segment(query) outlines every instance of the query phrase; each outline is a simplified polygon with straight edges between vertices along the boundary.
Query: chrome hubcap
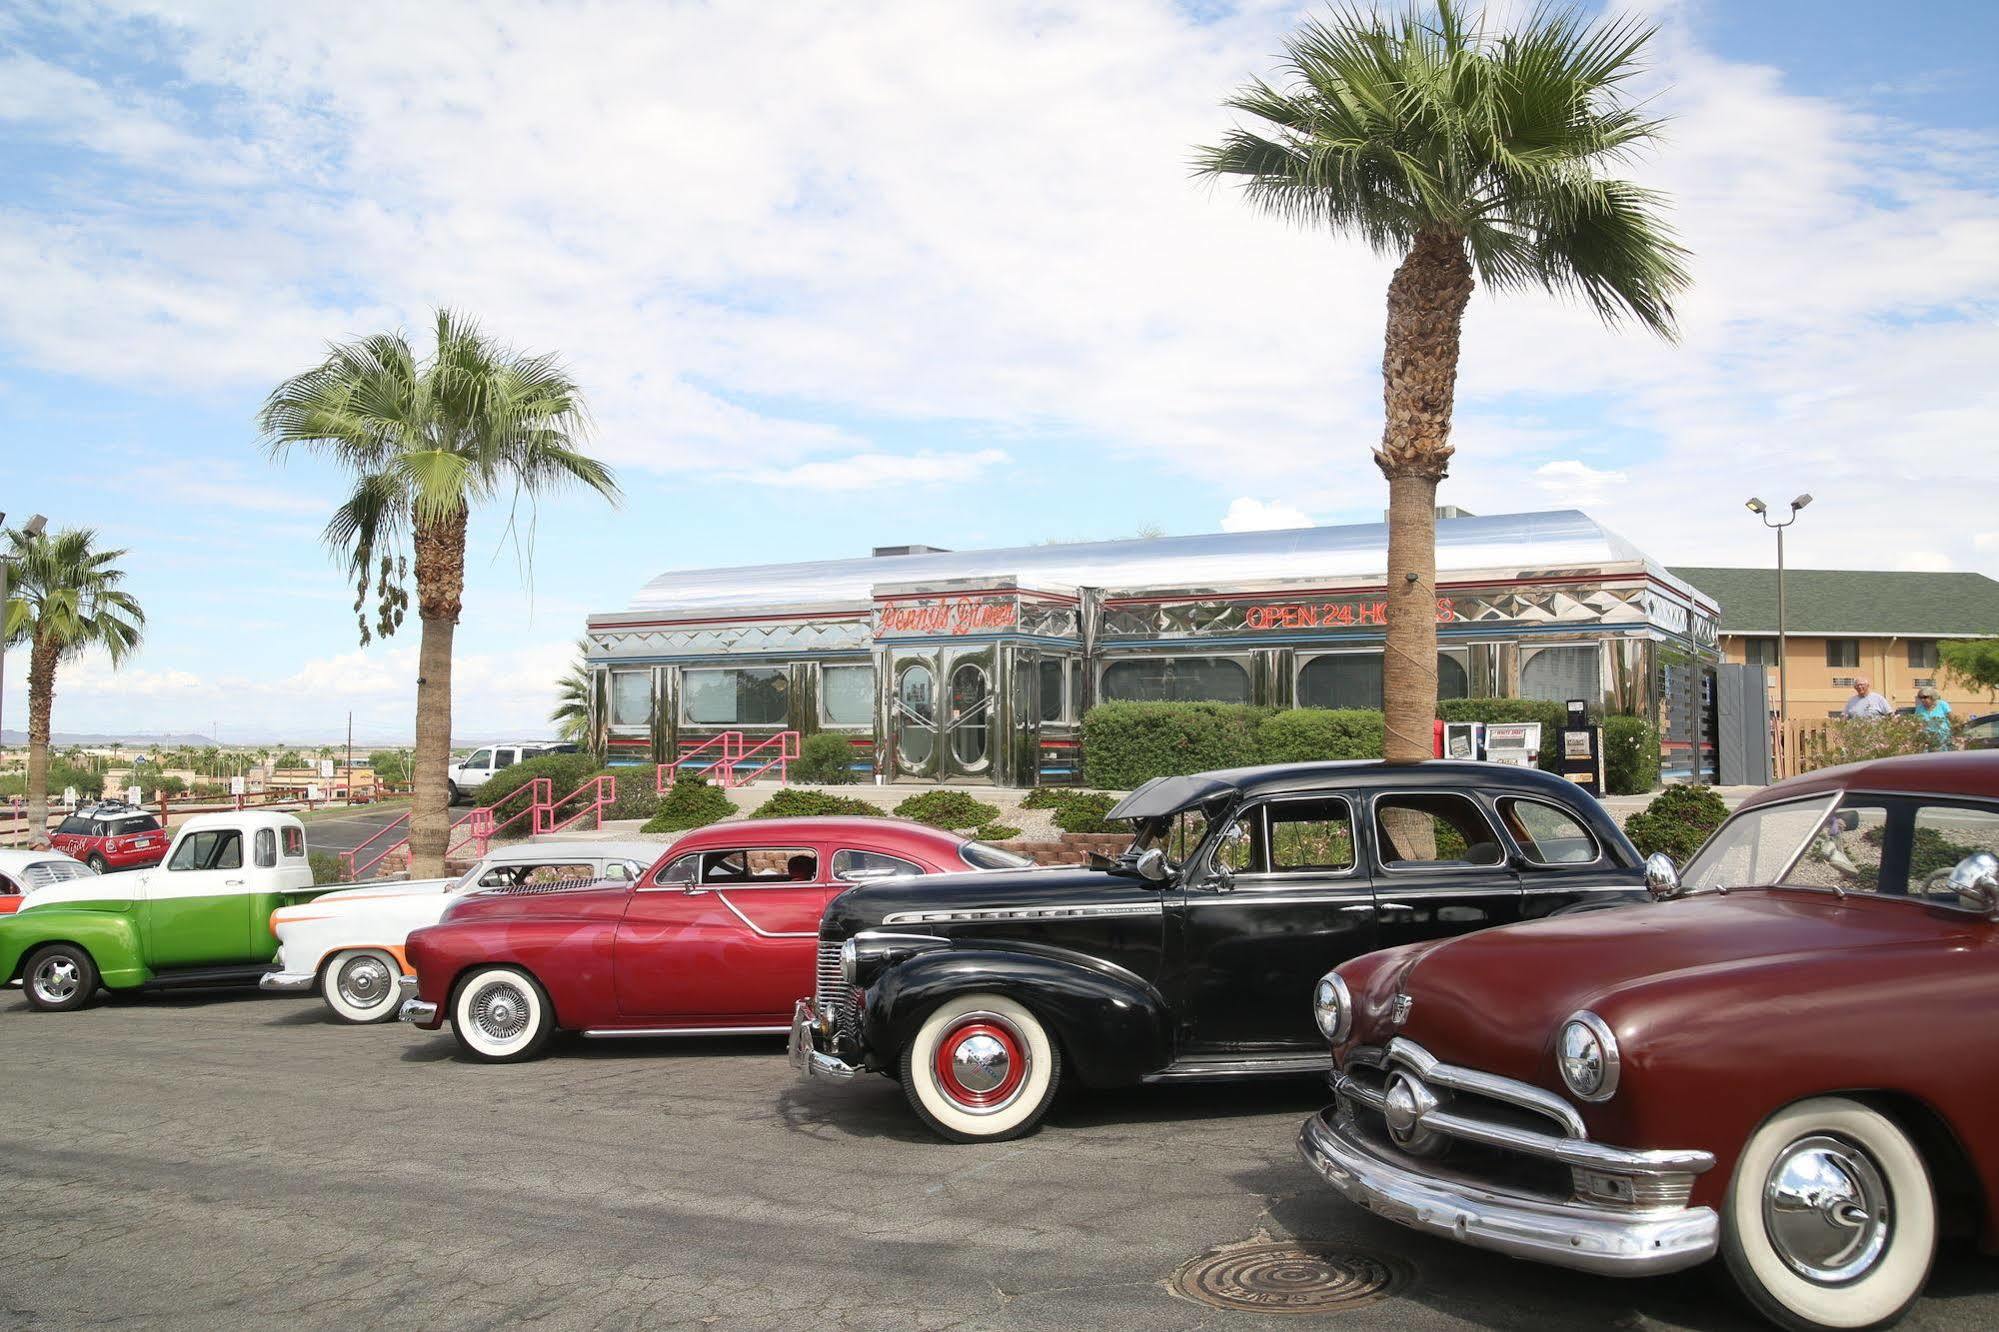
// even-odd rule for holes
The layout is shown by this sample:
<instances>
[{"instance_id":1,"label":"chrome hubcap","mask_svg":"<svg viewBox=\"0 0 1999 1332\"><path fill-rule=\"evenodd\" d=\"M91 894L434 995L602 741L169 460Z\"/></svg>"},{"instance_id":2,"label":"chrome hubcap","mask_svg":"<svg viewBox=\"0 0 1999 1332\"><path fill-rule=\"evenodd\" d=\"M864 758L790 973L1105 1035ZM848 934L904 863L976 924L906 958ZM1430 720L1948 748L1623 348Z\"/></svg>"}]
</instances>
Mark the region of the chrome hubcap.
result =
<instances>
[{"instance_id":1,"label":"chrome hubcap","mask_svg":"<svg viewBox=\"0 0 1999 1332\"><path fill-rule=\"evenodd\" d=\"M473 1023L482 1035L496 1042L508 1042L521 1035L528 1023L528 1006L525 995L512 986L502 984L488 987L475 998L471 1015Z\"/></svg>"},{"instance_id":2,"label":"chrome hubcap","mask_svg":"<svg viewBox=\"0 0 1999 1332\"><path fill-rule=\"evenodd\" d=\"M1843 1285L1864 1276L1877 1262L1892 1236L1889 1189L1876 1167L1860 1148L1832 1136L1814 1135L1793 1142L1778 1155L1766 1180L1763 1207L1765 1229L1778 1256L1799 1275L1820 1285Z\"/></svg>"},{"instance_id":3,"label":"chrome hubcap","mask_svg":"<svg viewBox=\"0 0 1999 1332\"><path fill-rule=\"evenodd\" d=\"M355 1007L369 1008L378 1004L389 994L391 986L388 969L378 958L362 957L351 960L342 967L338 980L338 990L344 1000Z\"/></svg>"},{"instance_id":4,"label":"chrome hubcap","mask_svg":"<svg viewBox=\"0 0 1999 1332\"><path fill-rule=\"evenodd\" d=\"M81 978L80 970L72 959L61 957L44 961L37 969L35 975L35 986L38 996L48 1002L59 1003L71 998L78 990Z\"/></svg>"},{"instance_id":5,"label":"chrome hubcap","mask_svg":"<svg viewBox=\"0 0 1999 1332\"><path fill-rule=\"evenodd\" d=\"M978 1033L959 1043L952 1055L953 1075L959 1085L974 1093L989 1093L1006 1082L1012 1063L1003 1044L991 1036Z\"/></svg>"}]
</instances>

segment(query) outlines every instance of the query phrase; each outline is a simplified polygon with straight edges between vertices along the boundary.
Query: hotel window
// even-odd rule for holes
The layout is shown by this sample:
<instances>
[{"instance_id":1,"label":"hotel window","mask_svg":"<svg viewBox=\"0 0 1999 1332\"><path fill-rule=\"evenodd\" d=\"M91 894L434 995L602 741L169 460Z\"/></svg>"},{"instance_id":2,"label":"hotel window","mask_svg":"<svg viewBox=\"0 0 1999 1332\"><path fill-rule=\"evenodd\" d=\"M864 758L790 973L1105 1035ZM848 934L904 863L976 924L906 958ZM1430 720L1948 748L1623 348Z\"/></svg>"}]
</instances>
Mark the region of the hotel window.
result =
<instances>
[{"instance_id":1,"label":"hotel window","mask_svg":"<svg viewBox=\"0 0 1999 1332\"><path fill-rule=\"evenodd\" d=\"M686 723L698 725L783 725L788 719L788 675L783 669L700 669L683 673L683 716Z\"/></svg>"},{"instance_id":2,"label":"hotel window","mask_svg":"<svg viewBox=\"0 0 1999 1332\"><path fill-rule=\"evenodd\" d=\"M651 672L647 670L612 671L611 678L611 723L616 726L642 727L651 724Z\"/></svg>"},{"instance_id":3,"label":"hotel window","mask_svg":"<svg viewBox=\"0 0 1999 1332\"><path fill-rule=\"evenodd\" d=\"M1907 666L1913 670L1935 670L1939 664L1937 640L1927 639L1910 639L1907 643Z\"/></svg>"},{"instance_id":4,"label":"hotel window","mask_svg":"<svg viewBox=\"0 0 1999 1332\"><path fill-rule=\"evenodd\" d=\"M1242 663L1225 658L1182 657L1137 659L1117 662L1107 667L1102 677L1102 693L1110 701L1140 701L1249 703L1251 696L1250 678Z\"/></svg>"},{"instance_id":5,"label":"hotel window","mask_svg":"<svg viewBox=\"0 0 1999 1332\"><path fill-rule=\"evenodd\" d=\"M866 665L827 665L821 669L821 693L820 706L823 724L830 726L866 726L872 724L875 687L874 669Z\"/></svg>"},{"instance_id":6,"label":"hotel window","mask_svg":"<svg viewBox=\"0 0 1999 1332\"><path fill-rule=\"evenodd\" d=\"M1778 664L1778 649L1776 637L1753 637L1743 640L1744 656L1744 663L1750 665L1759 665L1774 669Z\"/></svg>"},{"instance_id":7,"label":"hotel window","mask_svg":"<svg viewBox=\"0 0 1999 1332\"><path fill-rule=\"evenodd\" d=\"M1829 638L1825 640L1826 652L1826 665L1830 668L1857 668L1860 663L1859 640L1855 638Z\"/></svg>"},{"instance_id":8,"label":"hotel window","mask_svg":"<svg viewBox=\"0 0 1999 1332\"><path fill-rule=\"evenodd\" d=\"M1528 699L1561 702L1581 698L1593 706L1602 702L1601 652L1594 644L1538 648L1524 652L1520 673L1520 697Z\"/></svg>"},{"instance_id":9,"label":"hotel window","mask_svg":"<svg viewBox=\"0 0 1999 1332\"><path fill-rule=\"evenodd\" d=\"M1380 652L1331 653L1312 658L1300 670L1297 683L1297 705L1307 708L1380 710L1383 705L1383 658ZM1438 697L1444 699L1469 697L1467 669L1455 655L1440 653L1438 657Z\"/></svg>"}]
</instances>

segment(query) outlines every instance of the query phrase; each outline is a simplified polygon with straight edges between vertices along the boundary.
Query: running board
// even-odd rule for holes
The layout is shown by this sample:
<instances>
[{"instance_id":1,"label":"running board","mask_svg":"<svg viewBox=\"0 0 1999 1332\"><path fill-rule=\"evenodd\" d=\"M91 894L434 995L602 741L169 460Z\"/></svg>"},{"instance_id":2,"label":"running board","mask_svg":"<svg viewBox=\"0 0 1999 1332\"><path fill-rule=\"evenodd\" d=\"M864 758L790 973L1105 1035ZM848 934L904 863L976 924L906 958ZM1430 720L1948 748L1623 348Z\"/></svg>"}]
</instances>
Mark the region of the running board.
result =
<instances>
[{"instance_id":1,"label":"running board","mask_svg":"<svg viewBox=\"0 0 1999 1332\"><path fill-rule=\"evenodd\" d=\"M792 1029L787 1025L685 1028L587 1029L581 1034L589 1038L627 1038L693 1036L724 1036L789 1035Z\"/></svg>"},{"instance_id":2,"label":"running board","mask_svg":"<svg viewBox=\"0 0 1999 1332\"><path fill-rule=\"evenodd\" d=\"M1143 1077L1142 1081L1148 1084L1217 1081L1262 1077L1322 1075L1331 1071L1333 1066L1330 1056L1309 1055L1230 1059L1201 1059L1181 1061Z\"/></svg>"},{"instance_id":3,"label":"running board","mask_svg":"<svg viewBox=\"0 0 1999 1332\"><path fill-rule=\"evenodd\" d=\"M162 989L243 984L254 984L263 976L277 970L278 966L274 963L251 966L232 966L176 969L156 973L137 988L143 989Z\"/></svg>"}]
</instances>

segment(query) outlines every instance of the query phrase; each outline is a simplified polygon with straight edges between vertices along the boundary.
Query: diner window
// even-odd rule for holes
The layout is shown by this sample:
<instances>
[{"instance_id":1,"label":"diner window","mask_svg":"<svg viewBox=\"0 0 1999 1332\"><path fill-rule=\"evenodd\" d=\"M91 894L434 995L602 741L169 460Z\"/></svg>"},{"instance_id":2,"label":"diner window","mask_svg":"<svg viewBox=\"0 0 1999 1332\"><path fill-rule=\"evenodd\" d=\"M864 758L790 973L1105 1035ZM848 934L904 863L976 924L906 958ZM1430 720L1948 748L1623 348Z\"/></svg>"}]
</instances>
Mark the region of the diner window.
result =
<instances>
[{"instance_id":1,"label":"diner window","mask_svg":"<svg viewBox=\"0 0 1999 1332\"><path fill-rule=\"evenodd\" d=\"M1111 701L1195 702L1249 703L1251 696L1250 677L1244 666L1233 659L1214 657L1162 657L1119 661L1107 667L1102 677L1104 698Z\"/></svg>"},{"instance_id":2,"label":"diner window","mask_svg":"<svg viewBox=\"0 0 1999 1332\"><path fill-rule=\"evenodd\" d=\"M1276 873L1343 873L1352 869L1355 863L1351 807L1345 799L1336 798L1273 801L1268 808L1268 835L1272 871Z\"/></svg>"},{"instance_id":3,"label":"diner window","mask_svg":"<svg viewBox=\"0 0 1999 1332\"><path fill-rule=\"evenodd\" d=\"M626 670L611 672L611 724L623 727L638 727L650 725L652 709L651 671L646 670Z\"/></svg>"},{"instance_id":4,"label":"diner window","mask_svg":"<svg viewBox=\"0 0 1999 1332\"><path fill-rule=\"evenodd\" d=\"M1773 637L1751 637L1743 640L1744 664L1761 666L1774 669L1778 664L1778 653L1777 640Z\"/></svg>"},{"instance_id":5,"label":"diner window","mask_svg":"<svg viewBox=\"0 0 1999 1332\"><path fill-rule=\"evenodd\" d=\"M828 665L821 668L821 692L820 705L823 724L831 726L868 726L872 724L874 707L875 679L873 667L866 665Z\"/></svg>"},{"instance_id":6,"label":"diner window","mask_svg":"<svg viewBox=\"0 0 1999 1332\"><path fill-rule=\"evenodd\" d=\"M1378 797L1374 809L1375 833L1385 867L1410 870L1431 865L1442 867L1493 866L1502 862L1505 854L1494 830L1475 804L1464 796L1447 793L1413 793Z\"/></svg>"},{"instance_id":7,"label":"diner window","mask_svg":"<svg viewBox=\"0 0 1999 1332\"><path fill-rule=\"evenodd\" d=\"M1930 639L1910 639L1907 643L1907 666L1913 670L1935 671L1939 663L1937 640Z\"/></svg>"},{"instance_id":8,"label":"diner window","mask_svg":"<svg viewBox=\"0 0 1999 1332\"><path fill-rule=\"evenodd\" d=\"M1598 847L1591 833L1571 814L1540 801L1508 798L1497 802L1502 820L1526 859L1537 865L1588 864L1598 859Z\"/></svg>"},{"instance_id":9,"label":"diner window","mask_svg":"<svg viewBox=\"0 0 1999 1332\"><path fill-rule=\"evenodd\" d=\"M1594 705L1601 700L1601 653L1594 644L1537 648L1523 655L1520 677L1520 697L1528 699L1562 702L1572 699L1581 699Z\"/></svg>"},{"instance_id":10,"label":"diner window","mask_svg":"<svg viewBox=\"0 0 1999 1332\"><path fill-rule=\"evenodd\" d=\"M1039 717L1042 722L1059 722L1066 717L1065 695L1067 671L1065 661L1044 659L1038 664L1039 686Z\"/></svg>"},{"instance_id":11,"label":"diner window","mask_svg":"<svg viewBox=\"0 0 1999 1332\"><path fill-rule=\"evenodd\" d=\"M701 725L783 725L788 719L788 678L786 670L767 669L706 669L686 671L683 676L683 716L687 723Z\"/></svg>"},{"instance_id":12,"label":"diner window","mask_svg":"<svg viewBox=\"0 0 1999 1332\"><path fill-rule=\"evenodd\" d=\"M1859 639L1855 638L1827 638L1825 642L1826 665L1830 668L1857 668L1860 663Z\"/></svg>"},{"instance_id":13,"label":"diner window","mask_svg":"<svg viewBox=\"0 0 1999 1332\"><path fill-rule=\"evenodd\" d=\"M1383 658L1380 652L1356 652L1319 655L1310 660L1300 669L1297 686L1297 706L1311 708L1381 710L1383 703ZM1454 654L1438 653L1437 693L1440 699L1464 698L1469 696L1468 673L1463 662Z\"/></svg>"}]
</instances>

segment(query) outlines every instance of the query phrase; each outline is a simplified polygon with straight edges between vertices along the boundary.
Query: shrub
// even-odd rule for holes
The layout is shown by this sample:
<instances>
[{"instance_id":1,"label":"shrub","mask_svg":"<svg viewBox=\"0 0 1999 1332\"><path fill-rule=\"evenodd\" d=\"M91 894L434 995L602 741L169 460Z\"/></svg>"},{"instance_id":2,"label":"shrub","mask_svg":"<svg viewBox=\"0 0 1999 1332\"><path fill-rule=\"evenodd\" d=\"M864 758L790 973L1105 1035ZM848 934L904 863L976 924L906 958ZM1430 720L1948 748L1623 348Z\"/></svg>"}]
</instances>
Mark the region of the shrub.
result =
<instances>
[{"instance_id":1,"label":"shrub","mask_svg":"<svg viewBox=\"0 0 1999 1332\"><path fill-rule=\"evenodd\" d=\"M659 801L657 811L642 829L649 833L679 831L708 825L730 817L736 812L733 804L722 790L695 776L682 775Z\"/></svg>"},{"instance_id":2,"label":"shrub","mask_svg":"<svg viewBox=\"0 0 1999 1332\"><path fill-rule=\"evenodd\" d=\"M1827 727L1822 744L1805 743L1800 746L1800 772L1893 756L1928 752L1929 744L1926 728L1916 717L1892 716L1835 720Z\"/></svg>"},{"instance_id":3,"label":"shrub","mask_svg":"<svg viewBox=\"0 0 1999 1332\"><path fill-rule=\"evenodd\" d=\"M999 813L996 806L977 800L965 791L939 789L908 797L896 806L894 812L898 815L943 830L973 829L991 823Z\"/></svg>"},{"instance_id":4,"label":"shrub","mask_svg":"<svg viewBox=\"0 0 1999 1332\"><path fill-rule=\"evenodd\" d=\"M346 862L335 852L312 850L307 854L314 886L320 886L348 881Z\"/></svg>"},{"instance_id":5,"label":"shrub","mask_svg":"<svg viewBox=\"0 0 1999 1332\"><path fill-rule=\"evenodd\" d=\"M1055 811L1054 821L1061 830L1068 833L1111 833L1129 831L1129 825L1121 821L1115 823L1106 821L1104 816L1116 802L1116 797L1099 793L1080 793Z\"/></svg>"},{"instance_id":6,"label":"shrub","mask_svg":"<svg viewBox=\"0 0 1999 1332\"><path fill-rule=\"evenodd\" d=\"M1382 757L1385 731L1382 712L1370 710L1294 709L1274 713L1262 720L1255 731L1259 762L1284 763L1329 760L1375 759Z\"/></svg>"},{"instance_id":7,"label":"shrub","mask_svg":"<svg viewBox=\"0 0 1999 1332\"><path fill-rule=\"evenodd\" d=\"M751 813L748 817L759 819L794 817L843 816L884 817L884 811L864 800L806 789L786 788L777 792Z\"/></svg>"},{"instance_id":8,"label":"shrub","mask_svg":"<svg viewBox=\"0 0 1999 1332\"><path fill-rule=\"evenodd\" d=\"M1020 828L1000 823L989 823L977 829L973 834L974 839L982 841L1005 841L1018 837L1021 832Z\"/></svg>"},{"instance_id":9,"label":"shrub","mask_svg":"<svg viewBox=\"0 0 1999 1332\"><path fill-rule=\"evenodd\" d=\"M655 789L656 777L655 769L650 766L623 766L603 769L588 776L609 775L616 781L616 799L603 815L607 819L650 819L657 811L661 797ZM554 794L559 797L565 793L558 789Z\"/></svg>"},{"instance_id":10,"label":"shrub","mask_svg":"<svg viewBox=\"0 0 1999 1332\"><path fill-rule=\"evenodd\" d=\"M1057 787L1035 787L1019 803L1023 809L1059 809L1065 802L1076 794L1075 788Z\"/></svg>"},{"instance_id":11,"label":"shrub","mask_svg":"<svg viewBox=\"0 0 1999 1332\"><path fill-rule=\"evenodd\" d=\"M1608 794L1646 794L1658 784L1660 764L1660 743L1657 730L1643 718L1626 716L1609 716L1602 720L1602 741L1605 753L1605 785Z\"/></svg>"},{"instance_id":12,"label":"shrub","mask_svg":"<svg viewBox=\"0 0 1999 1332\"><path fill-rule=\"evenodd\" d=\"M545 777L550 780L553 796L559 798L568 794L597 771L593 757L586 753L548 755L523 761L496 773L469 794L473 805L494 808L496 819L503 821L528 807L529 799L521 789L537 778Z\"/></svg>"},{"instance_id":13,"label":"shrub","mask_svg":"<svg viewBox=\"0 0 1999 1332\"><path fill-rule=\"evenodd\" d=\"M1273 710L1240 704L1113 702L1090 709L1083 718L1084 777L1090 786L1129 790L1155 777L1247 766L1258 762L1256 728Z\"/></svg>"},{"instance_id":14,"label":"shrub","mask_svg":"<svg viewBox=\"0 0 1999 1332\"><path fill-rule=\"evenodd\" d=\"M1721 798L1711 787L1694 785L1674 785L1668 787L1650 802L1644 810L1630 817L1625 824L1625 832L1643 856L1663 852L1683 867L1707 837L1726 819L1727 811Z\"/></svg>"},{"instance_id":15,"label":"shrub","mask_svg":"<svg viewBox=\"0 0 1999 1332\"><path fill-rule=\"evenodd\" d=\"M863 752L855 747L846 735L834 733L818 733L805 738L801 744L799 759L790 766L790 779L800 782L823 785L852 784L860 779L853 766Z\"/></svg>"}]
</instances>

